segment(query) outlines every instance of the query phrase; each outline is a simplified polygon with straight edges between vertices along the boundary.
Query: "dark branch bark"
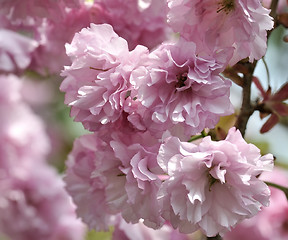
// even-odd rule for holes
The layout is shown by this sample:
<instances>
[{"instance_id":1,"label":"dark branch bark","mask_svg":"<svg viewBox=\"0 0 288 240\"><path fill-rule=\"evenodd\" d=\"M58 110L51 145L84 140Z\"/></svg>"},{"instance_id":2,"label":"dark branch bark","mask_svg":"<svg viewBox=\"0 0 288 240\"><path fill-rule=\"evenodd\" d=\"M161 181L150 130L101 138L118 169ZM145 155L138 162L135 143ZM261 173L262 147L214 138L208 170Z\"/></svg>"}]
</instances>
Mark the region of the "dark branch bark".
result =
<instances>
[{"instance_id":1,"label":"dark branch bark","mask_svg":"<svg viewBox=\"0 0 288 240\"><path fill-rule=\"evenodd\" d=\"M257 63L257 61L252 62L254 63L246 63L246 68L247 66L248 73L244 74L244 75L242 85L243 90L242 95L242 105L240 111L240 113L235 124L236 128L238 128L244 138L247 124L250 117L256 109L251 105L251 87L253 76L254 71ZM274 25L274 29L277 25L277 8L279 0L272 0L270 7L271 10L270 15L274 20L275 24ZM267 38L268 39L273 29L267 32Z\"/></svg>"},{"instance_id":2,"label":"dark branch bark","mask_svg":"<svg viewBox=\"0 0 288 240\"><path fill-rule=\"evenodd\" d=\"M270 7L271 10L270 15L273 19L274 17L275 22L276 20L277 13L276 13L279 0L272 0Z\"/></svg>"},{"instance_id":3,"label":"dark branch bark","mask_svg":"<svg viewBox=\"0 0 288 240\"><path fill-rule=\"evenodd\" d=\"M254 111L254 107L251 104L251 87L253 76L257 61L252 62L254 63L244 63L247 68L247 72L249 73L244 74L243 79L243 84L242 89L243 87L242 94L242 104L235 126L241 133L243 137L244 137L248 121Z\"/></svg>"}]
</instances>

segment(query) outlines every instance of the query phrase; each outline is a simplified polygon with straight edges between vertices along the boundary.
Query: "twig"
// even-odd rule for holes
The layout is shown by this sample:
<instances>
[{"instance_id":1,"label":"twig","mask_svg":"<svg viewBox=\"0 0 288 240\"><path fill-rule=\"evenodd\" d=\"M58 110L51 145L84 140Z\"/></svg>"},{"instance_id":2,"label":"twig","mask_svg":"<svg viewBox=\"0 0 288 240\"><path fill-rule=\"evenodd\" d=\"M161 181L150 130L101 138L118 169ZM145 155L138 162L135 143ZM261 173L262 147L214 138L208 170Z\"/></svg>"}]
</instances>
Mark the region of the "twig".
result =
<instances>
[{"instance_id":1,"label":"twig","mask_svg":"<svg viewBox=\"0 0 288 240\"><path fill-rule=\"evenodd\" d=\"M268 86L270 86L270 75L268 66L264 56L263 55L262 60L263 62L265 67L267 76Z\"/></svg>"},{"instance_id":2,"label":"twig","mask_svg":"<svg viewBox=\"0 0 288 240\"><path fill-rule=\"evenodd\" d=\"M269 186L276 188L282 191L283 191L283 192L285 195L288 201L288 188L275 183L269 182L270 181L265 181L265 183Z\"/></svg>"}]
</instances>

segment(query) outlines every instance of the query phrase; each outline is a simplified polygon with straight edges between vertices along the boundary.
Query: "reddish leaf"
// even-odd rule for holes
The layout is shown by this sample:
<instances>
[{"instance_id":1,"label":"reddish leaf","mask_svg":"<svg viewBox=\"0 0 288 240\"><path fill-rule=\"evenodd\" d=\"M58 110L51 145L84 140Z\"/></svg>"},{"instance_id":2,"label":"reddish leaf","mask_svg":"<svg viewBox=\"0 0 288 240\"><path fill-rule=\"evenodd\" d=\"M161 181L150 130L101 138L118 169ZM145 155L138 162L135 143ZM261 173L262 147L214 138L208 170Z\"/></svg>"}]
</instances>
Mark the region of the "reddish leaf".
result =
<instances>
[{"instance_id":1,"label":"reddish leaf","mask_svg":"<svg viewBox=\"0 0 288 240\"><path fill-rule=\"evenodd\" d=\"M271 114L271 116L270 117L262 127L260 130L260 133L263 133L267 132L273 128L278 122L279 121L279 117L275 114Z\"/></svg>"},{"instance_id":2,"label":"reddish leaf","mask_svg":"<svg viewBox=\"0 0 288 240\"><path fill-rule=\"evenodd\" d=\"M287 28L288 26L288 13L283 13L278 15L278 19L277 19L279 23L280 23L285 27Z\"/></svg>"},{"instance_id":3,"label":"reddish leaf","mask_svg":"<svg viewBox=\"0 0 288 240\"><path fill-rule=\"evenodd\" d=\"M288 82L284 84L271 98L271 100L276 101L283 101L287 99L288 99Z\"/></svg>"},{"instance_id":4,"label":"reddish leaf","mask_svg":"<svg viewBox=\"0 0 288 240\"><path fill-rule=\"evenodd\" d=\"M263 88L258 78L254 76L253 79L253 81L256 86L259 90L263 98L265 98L266 94L266 92Z\"/></svg>"},{"instance_id":5,"label":"reddish leaf","mask_svg":"<svg viewBox=\"0 0 288 240\"><path fill-rule=\"evenodd\" d=\"M266 117L272 113L260 112L259 113L261 119L262 119Z\"/></svg>"},{"instance_id":6,"label":"reddish leaf","mask_svg":"<svg viewBox=\"0 0 288 240\"><path fill-rule=\"evenodd\" d=\"M273 102L272 109L272 110L276 112L281 116L288 116L288 105L284 103L280 102L275 102L274 104Z\"/></svg>"},{"instance_id":7,"label":"reddish leaf","mask_svg":"<svg viewBox=\"0 0 288 240\"><path fill-rule=\"evenodd\" d=\"M266 100L270 99L272 90L271 91L271 87L269 85L267 92L266 90L266 95L264 99L265 100Z\"/></svg>"}]
</instances>

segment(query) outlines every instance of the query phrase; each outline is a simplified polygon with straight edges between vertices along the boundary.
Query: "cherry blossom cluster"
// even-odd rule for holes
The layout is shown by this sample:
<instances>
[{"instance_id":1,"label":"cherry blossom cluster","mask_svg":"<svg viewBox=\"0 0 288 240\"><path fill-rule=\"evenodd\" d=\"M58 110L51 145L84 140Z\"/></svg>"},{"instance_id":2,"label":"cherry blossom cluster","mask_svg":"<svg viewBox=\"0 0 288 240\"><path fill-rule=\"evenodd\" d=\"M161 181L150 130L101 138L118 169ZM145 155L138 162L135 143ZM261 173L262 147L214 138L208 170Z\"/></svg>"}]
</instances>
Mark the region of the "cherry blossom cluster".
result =
<instances>
[{"instance_id":1,"label":"cherry blossom cluster","mask_svg":"<svg viewBox=\"0 0 288 240\"><path fill-rule=\"evenodd\" d=\"M262 172L271 171L273 166L273 154L261 156L260 151L256 146L246 143L239 131L234 128L230 129L225 139L218 142L207 136L197 142L188 142L191 136L215 127L221 117L232 114L234 110L230 100L230 91L231 81L221 76L224 69L245 58L251 61L262 58L266 50L266 31L272 29L273 23L268 10L262 6L259 0L247 1L237 0L225 1L200 0L136 1L118 1L95 1L93 14L96 19L105 17L107 24L96 20L88 27L75 34L70 44L66 44L66 51L72 63L62 71L63 81L60 88L65 94L65 103L71 107L71 117L93 133L79 137L74 143L74 147L68 158L65 178L67 189L77 207L76 212L89 227L98 230L107 230L119 215L128 223L136 224L140 222L149 228L158 229L168 224L182 233L191 233L199 229L207 236L222 235L243 220L254 216L264 207L269 205L270 190L266 184L258 178ZM150 31L157 31L158 25L157 14L151 10L163 10L158 18L166 18L172 34L168 35L165 41L152 47L141 40ZM152 20L148 23L156 28L143 30L137 21L142 18L147 18L147 13ZM120 17L126 25L134 17L135 25L123 28L112 21ZM134 9L127 15L120 10L119 5ZM132 41L127 35L136 37Z\"/></svg>"},{"instance_id":2,"label":"cherry blossom cluster","mask_svg":"<svg viewBox=\"0 0 288 240\"><path fill-rule=\"evenodd\" d=\"M75 34L83 28L89 26L91 22L96 23L108 23L113 25L119 34L125 37L129 43L129 47L133 48L140 43L152 48L162 42L170 32L166 22L166 13L168 8L165 0L155 1L150 4L138 4L137 0L122 1L106 0L96 0L92 3L81 0L29 0L25 1L17 0L15 1L5 0L0 1L0 36L2 40L0 43L0 71L17 73L27 69L34 71L43 75L59 74L64 65L68 65L70 63L69 59L65 53L65 43L70 42Z\"/></svg>"},{"instance_id":3,"label":"cherry blossom cluster","mask_svg":"<svg viewBox=\"0 0 288 240\"><path fill-rule=\"evenodd\" d=\"M193 1L187 0L168 0L169 7L168 22L175 31L180 32L181 36L196 43L197 47L197 53L206 55L212 52L217 52L224 49L233 49L233 55L229 62L230 66L243 59L248 57L250 61L261 58L266 53L266 31L272 29L273 25L272 18L268 15L269 10L263 7L259 0L225 0L219 1L203 0L205 1L197 0Z\"/></svg>"},{"instance_id":4,"label":"cherry blossom cluster","mask_svg":"<svg viewBox=\"0 0 288 240\"><path fill-rule=\"evenodd\" d=\"M15 75L9 74L0 77L0 173L0 233L12 239L22 240L35 239L52 239L56 240L61 239L78 240L84 237L85 229L84 225L80 220L76 218L75 210L75 206L72 202L71 198L64 189L64 182L54 169L47 164L46 159L50 149L50 143L42 121L23 100L22 93L22 81Z\"/></svg>"},{"instance_id":5,"label":"cherry blossom cluster","mask_svg":"<svg viewBox=\"0 0 288 240\"><path fill-rule=\"evenodd\" d=\"M138 5L137 1L124 2L109 1L98 1L92 4L88 1L68 0L38 0L18 1L2 0L0 6L0 144L0 237L18 240L27 239L57 240L62 239L77 240L84 239L86 230L83 223L76 218L75 207L65 189L61 175L47 163L48 156L55 154L55 150L62 139L58 139L61 133L56 133L52 121L47 127L40 118L40 114L49 115L47 105L43 104L46 100L55 96L50 97L51 86L59 88L59 74L64 65L69 64L69 59L65 51L65 43L70 42L75 33L85 27L89 26L90 22L117 24L117 31L125 36L130 43L130 49L139 42L152 48L164 40L169 32L166 23L166 10L159 16L159 9L167 8L166 1L156 1L151 5ZM34 107L41 108L36 114L30 104ZM49 132L50 140L46 131L48 128L54 132ZM125 11L128 6L130 15L126 15ZM121 8L123 14L116 16ZM134 29L139 29L136 37ZM142 19L148 19L144 23ZM127 17L126 22L123 17ZM149 36L153 36L153 41ZM152 20L155 24L151 25Z\"/></svg>"},{"instance_id":6,"label":"cherry blossom cluster","mask_svg":"<svg viewBox=\"0 0 288 240\"><path fill-rule=\"evenodd\" d=\"M267 47L267 31L272 30L274 24L266 8L277 1L241 0L5 0L0 0L0 230L0 237L18 240L34 239L53 240L84 240L86 229L83 222L90 228L98 231L114 229L112 240L141 239L194 239L192 233L196 231L209 237L220 234L225 239L282 239L286 237L287 219L286 214L287 202L282 193L276 192L264 183L265 173L272 170L274 160L272 154L262 155L256 146L245 141L239 130L233 127L224 131L218 136L213 129L222 117L232 115L235 109L230 100L231 79L226 78L225 71L231 69L246 77L245 66L263 57ZM54 121L48 117L45 123L40 117L50 115L42 103L57 96L49 96L52 84L58 92L59 88L65 95L65 102L71 109L71 117L91 132L76 139L66 162L65 176L56 172L47 162L48 155L57 148L66 148L58 145L60 134L53 129ZM267 132L287 114L287 84L274 93L269 86L267 92L255 76L253 82L262 94L254 108L264 116L271 115L260 131ZM288 2L283 0L278 3L278 11L284 12ZM54 131L47 137L47 126ZM284 176L280 184L288 184ZM42 85L43 89L36 88L36 83ZM30 104L37 104L37 112Z\"/></svg>"}]
</instances>

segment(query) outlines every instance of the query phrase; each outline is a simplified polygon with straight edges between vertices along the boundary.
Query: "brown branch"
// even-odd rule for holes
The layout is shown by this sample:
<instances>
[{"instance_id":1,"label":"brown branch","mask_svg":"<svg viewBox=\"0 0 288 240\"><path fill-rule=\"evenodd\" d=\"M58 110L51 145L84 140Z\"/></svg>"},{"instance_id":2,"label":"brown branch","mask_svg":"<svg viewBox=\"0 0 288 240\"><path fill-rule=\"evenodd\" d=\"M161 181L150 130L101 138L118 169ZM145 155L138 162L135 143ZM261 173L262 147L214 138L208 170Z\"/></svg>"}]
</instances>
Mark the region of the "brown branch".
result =
<instances>
[{"instance_id":1,"label":"brown branch","mask_svg":"<svg viewBox=\"0 0 288 240\"><path fill-rule=\"evenodd\" d=\"M242 104L239 115L238 116L236 121L235 126L241 133L243 137L244 137L248 121L254 111L254 107L251 104L251 87L253 76L257 61L252 62L254 63L248 63L250 62L243 63L247 69L247 73L244 74L243 79L243 84L242 89L243 87L242 94Z\"/></svg>"},{"instance_id":2,"label":"brown branch","mask_svg":"<svg viewBox=\"0 0 288 240\"><path fill-rule=\"evenodd\" d=\"M279 0L272 0L271 4L270 5L271 13L270 11L270 16L275 20L277 15L276 11L277 13L277 8Z\"/></svg>"},{"instance_id":3,"label":"brown branch","mask_svg":"<svg viewBox=\"0 0 288 240\"><path fill-rule=\"evenodd\" d=\"M252 62L254 63L243 63L244 65L248 71L244 73L242 85L243 90L242 95L242 105L237 120L234 127L238 128L242 135L244 137L248 121L251 116L255 110L251 103L251 87L253 76L254 71L257 63L257 61ZM278 1L280 0L272 0L270 7L271 10L270 15L274 20L274 29L277 23L277 11ZM267 38L268 39L273 29L267 32Z\"/></svg>"},{"instance_id":4,"label":"brown branch","mask_svg":"<svg viewBox=\"0 0 288 240\"><path fill-rule=\"evenodd\" d=\"M273 18L274 22L274 27L270 30L267 32L267 39L268 39L272 32L279 24L277 20L277 8L279 0L272 0L271 4L270 5L270 16Z\"/></svg>"}]
</instances>

